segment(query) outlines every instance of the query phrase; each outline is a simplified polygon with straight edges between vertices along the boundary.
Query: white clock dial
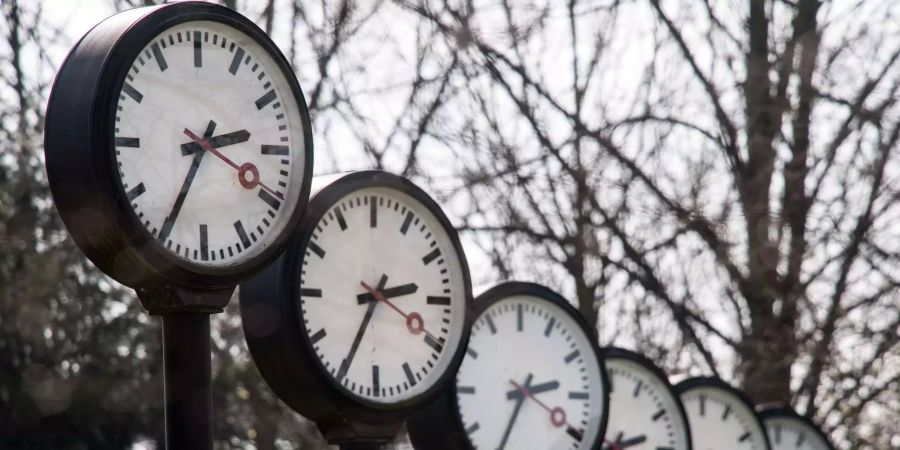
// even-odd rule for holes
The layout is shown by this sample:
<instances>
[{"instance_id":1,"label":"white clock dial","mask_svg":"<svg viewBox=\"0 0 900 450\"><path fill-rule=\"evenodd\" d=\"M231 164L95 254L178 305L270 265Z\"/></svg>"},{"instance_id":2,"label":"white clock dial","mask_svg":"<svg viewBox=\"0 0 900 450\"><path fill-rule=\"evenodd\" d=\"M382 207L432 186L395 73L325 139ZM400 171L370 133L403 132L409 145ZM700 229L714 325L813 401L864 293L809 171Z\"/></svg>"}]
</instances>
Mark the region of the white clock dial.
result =
<instances>
[{"instance_id":1,"label":"white clock dial","mask_svg":"<svg viewBox=\"0 0 900 450\"><path fill-rule=\"evenodd\" d=\"M610 415L603 450L621 450L628 449L641 450L648 449L689 450L689 431L684 423L684 417L677 398L666 383L655 374L637 362L621 357L607 357L605 361L610 381Z\"/></svg>"},{"instance_id":2,"label":"white clock dial","mask_svg":"<svg viewBox=\"0 0 900 450\"><path fill-rule=\"evenodd\" d=\"M733 394L721 388L709 386L702 386L689 389L681 394L681 399L688 416L692 434L693 448L700 450L709 450L723 448L738 450L768 450L769 446L765 432L760 425L754 411Z\"/></svg>"},{"instance_id":3,"label":"white clock dial","mask_svg":"<svg viewBox=\"0 0 900 450\"><path fill-rule=\"evenodd\" d=\"M820 432L803 421L794 417L786 416L774 416L765 418L764 422L769 438L773 450L832 450L833 448L820 434Z\"/></svg>"},{"instance_id":4,"label":"white clock dial","mask_svg":"<svg viewBox=\"0 0 900 450\"><path fill-rule=\"evenodd\" d=\"M591 449L599 439L606 406L606 393L601 366L593 346L592 339L566 311L548 300L528 295L512 295L491 305L474 321L467 352L457 376L456 392L460 418L470 441L476 449Z\"/></svg>"},{"instance_id":5,"label":"white clock dial","mask_svg":"<svg viewBox=\"0 0 900 450\"><path fill-rule=\"evenodd\" d=\"M115 156L124 193L142 226L171 253L186 262L209 267L226 267L245 261L262 252L285 228L302 191L306 153L303 114L287 77L273 58L256 40L229 26L211 20L181 23L160 33L143 48L127 72L119 97L115 120Z\"/></svg>"},{"instance_id":6,"label":"white clock dial","mask_svg":"<svg viewBox=\"0 0 900 450\"><path fill-rule=\"evenodd\" d=\"M377 403L396 403L424 393L446 373L463 337L467 293L462 262L451 237L431 210L413 197L394 188L367 187L355 191L330 206L317 225L305 250L301 276L301 311L309 341L323 367L339 385L356 397Z\"/></svg>"}]
</instances>

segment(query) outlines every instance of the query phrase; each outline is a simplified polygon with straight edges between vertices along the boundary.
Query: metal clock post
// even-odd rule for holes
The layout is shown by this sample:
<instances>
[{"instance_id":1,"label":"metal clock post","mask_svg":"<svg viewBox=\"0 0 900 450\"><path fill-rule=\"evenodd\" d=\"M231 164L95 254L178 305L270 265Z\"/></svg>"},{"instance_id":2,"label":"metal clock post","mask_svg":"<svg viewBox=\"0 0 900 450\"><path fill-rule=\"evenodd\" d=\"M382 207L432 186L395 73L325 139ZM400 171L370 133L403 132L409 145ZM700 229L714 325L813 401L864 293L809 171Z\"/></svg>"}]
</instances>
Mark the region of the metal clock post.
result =
<instances>
[{"instance_id":1,"label":"metal clock post","mask_svg":"<svg viewBox=\"0 0 900 450\"><path fill-rule=\"evenodd\" d=\"M80 39L61 66L48 101L45 141L46 170L55 204L75 243L101 271L134 290L149 313L163 317L167 449L212 449L211 371L209 315L223 311L238 283L266 266L280 254L308 199L312 162L311 127L303 96L288 62L270 39L248 19L227 8L204 2L183 2L124 11L101 22Z\"/></svg>"},{"instance_id":2,"label":"metal clock post","mask_svg":"<svg viewBox=\"0 0 900 450\"><path fill-rule=\"evenodd\" d=\"M264 271L240 285L240 304L245 335L253 360L275 393L294 410L315 421L327 441L344 449L374 449L392 440L405 418L432 400L451 381L463 357L470 328L472 306L471 285L465 257L456 232L435 201L410 181L381 171L360 171L315 179L311 199L295 236L282 257Z\"/></svg>"}]
</instances>

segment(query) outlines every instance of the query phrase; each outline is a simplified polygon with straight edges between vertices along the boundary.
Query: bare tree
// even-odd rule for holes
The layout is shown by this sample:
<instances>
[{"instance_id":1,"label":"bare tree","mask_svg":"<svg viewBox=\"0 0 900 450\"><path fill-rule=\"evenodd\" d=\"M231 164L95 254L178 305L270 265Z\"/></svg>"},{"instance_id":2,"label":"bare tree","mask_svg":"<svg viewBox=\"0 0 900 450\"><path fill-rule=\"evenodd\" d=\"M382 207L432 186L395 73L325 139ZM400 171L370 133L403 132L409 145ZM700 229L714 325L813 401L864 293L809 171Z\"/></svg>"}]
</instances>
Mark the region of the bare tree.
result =
<instances>
[{"instance_id":1,"label":"bare tree","mask_svg":"<svg viewBox=\"0 0 900 450\"><path fill-rule=\"evenodd\" d=\"M900 44L891 40L879 17L895 17L898 6L881 2L751 1L737 5L702 1L469 3L396 1L443 35L443 44L463 68L449 84L466 87L465 98L449 106L468 119L431 129L456 156L462 228L484 245L499 273L541 279L574 294L583 313L599 322L606 342L625 342L643 348L678 372L708 371L737 379L756 401L790 403L821 422L841 442L854 448L887 448L897 436L875 432L881 423L896 421L900 344L896 229L889 224L896 215L899 114L894 100L900 79L896 62ZM681 337L672 342L673 326Z\"/></svg>"}]
</instances>

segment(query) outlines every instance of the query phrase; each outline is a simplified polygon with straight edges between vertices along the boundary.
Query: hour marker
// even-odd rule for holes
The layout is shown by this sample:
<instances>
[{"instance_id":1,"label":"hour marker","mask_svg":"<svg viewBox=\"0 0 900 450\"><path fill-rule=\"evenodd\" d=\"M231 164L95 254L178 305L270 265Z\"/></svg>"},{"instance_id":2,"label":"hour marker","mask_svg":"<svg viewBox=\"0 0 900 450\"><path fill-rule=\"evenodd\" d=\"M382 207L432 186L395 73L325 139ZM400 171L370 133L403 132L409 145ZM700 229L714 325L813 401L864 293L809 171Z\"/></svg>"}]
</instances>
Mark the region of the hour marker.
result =
<instances>
[{"instance_id":1,"label":"hour marker","mask_svg":"<svg viewBox=\"0 0 900 450\"><path fill-rule=\"evenodd\" d=\"M122 91L129 96L138 103L140 103L143 97L143 95L127 82L123 82Z\"/></svg>"},{"instance_id":2,"label":"hour marker","mask_svg":"<svg viewBox=\"0 0 900 450\"><path fill-rule=\"evenodd\" d=\"M313 297L318 298L322 297L322 291L321 289L309 288L301 288L300 292L302 297Z\"/></svg>"},{"instance_id":3,"label":"hour marker","mask_svg":"<svg viewBox=\"0 0 900 450\"><path fill-rule=\"evenodd\" d=\"M416 381L408 363L404 363L402 366L404 372L410 385L414 386L416 385Z\"/></svg>"},{"instance_id":4,"label":"hour marker","mask_svg":"<svg viewBox=\"0 0 900 450\"><path fill-rule=\"evenodd\" d=\"M577 358L580 354L579 350L575 350L569 354L564 358L564 362L567 364Z\"/></svg>"},{"instance_id":5,"label":"hour marker","mask_svg":"<svg viewBox=\"0 0 900 450\"><path fill-rule=\"evenodd\" d=\"M465 433L469 435L473 434L476 431L480 428L480 426L478 422L476 422L471 425L465 429Z\"/></svg>"},{"instance_id":6,"label":"hour marker","mask_svg":"<svg viewBox=\"0 0 900 450\"><path fill-rule=\"evenodd\" d=\"M797 442L796 443L796 447L801 447L805 440L806 436L805 432L803 432L801 431L798 436Z\"/></svg>"},{"instance_id":7,"label":"hour marker","mask_svg":"<svg viewBox=\"0 0 900 450\"><path fill-rule=\"evenodd\" d=\"M427 296L427 304L434 305L450 305L450 297L444 296Z\"/></svg>"},{"instance_id":8,"label":"hour marker","mask_svg":"<svg viewBox=\"0 0 900 450\"><path fill-rule=\"evenodd\" d=\"M475 394L476 391L474 386L457 386L456 390L458 395L459 394Z\"/></svg>"},{"instance_id":9,"label":"hour marker","mask_svg":"<svg viewBox=\"0 0 900 450\"><path fill-rule=\"evenodd\" d=\"M429 253L425 256L422 259L424 265L427 265L435 259L441 255L441 253L440 249L436 248Z\"/></svg>"},{"instance_id":10,"label":"hour marker","mask_svg":"<svg viewBox=\"0 0 900 450\"><path fill-rule=\"evenodd\" d=\"M258 99L255 102L257 109L261 109L267 105L276 98L276 94L275 94L274 90L269 90L268 92Z\"/></svg>"},{"instance_id":11,"label":"hour marker","mask_svg":"<svg viewBox=\"0 0 900 450\"><path fill-rule=\"evenodd\" d=\"M251 246L251 242L240 220L234 223L233 225L244 248L248 248Z\"/></svg>"},{"instance_id":12,"label":"hour marker","mask_svg":"<svg viewBox=\"0 0 900 450\"><path fill-rule=\"evenodd\" d=\"M138 197L145 192L145 187L143 183L140 183L129 191L126 193L129 202L132 202Z\"/></svg>"},{"instance_id":13,"label":"hour marker","mask_svg":"<svg viewBox=\"0 0 900 450\"><path fill-rule=\"evenodd\" d=\"M467 349L467 354L473 358L473 359L477 359L478 357L478 353L470 347L468 348Z\"/></svg>"},{"instance_id":14,"label":"hour marker","mask_svg":"<svg viewBox=\"0 0 900 450\"><path fill-rule=\"evenodd\" d=\"M208 260L209 256L208 251L208 243L207 224L199 224L200 244L200 251L201 259L204 261Z\"/></svg>"},{"instance_id":15,"label":"hour marker","mask_svg":"<svg viewBox=\"0 0 900 450\"><path fill-rule=\"evenodd\" d=\"M726 406L721 417L721 420L726 421L731 412L731 405L726 405Z\"/></svg>"},{"instance_id":16,"label":"hour marker","mask_svg":"<svg viewBox=\"0 0 900 450\"><path fill-rule=\"evenodd\" d=\"M258 192L258 197L261 199L274 209L278 210L280 206L280 201L278 200L266 191L261 188Z\"/></svg>"},{"instance_id":17,"label":"hour marker","mask_svg":"<svg viewBox=\"0 0 900 450\"><path fill-rule=\"evenodd\" d=\"M194 67L202 67L202 56L200 36L200 31L194 31Z\"/></svg>"},{"instance_id":18,"label":"hour marker","mask_svg":"<svg viewBox=\"0 0 900 450\"><path fill-rule=\"evenodd\" d=\"M342 231L347 229L347 225L345 219L340 209L340 207L334 207L333 211L337 219L339 225Z\"/></svg>"},{"instance_id":19,"label":"hour marker","mask_svg":"<svg viewBox=\"0 0 900 450\"><path fill-rule=\"evenodd\" d=\"M485 319L487 324L492 334L496 334L497 333L497 329L495 324L492 319L491 316L487 315L486 314Z\"/></svg>"},{"instance_id":20,"label":"hour marker","mask_svg":"<svg viewBox=\"0 0 900 450\"><path fill-rule=\"evenodd\" d=\"M581 441L583 437L583 432L582 430L578 430L570 426L568 427L567 428L567 434L573 438L578 441Z\"/></svg>"},{"instance_id":21,"label":"hour marker","mask_svg":"<svg viewBox=\"0 0 900 450\"><path fill-rule=\"evenodd\" d=\"M551 317L547 324L547 325L544 331L544 336L549 337L552 331L553 327L555 323L555 317Z\"/></svg>"},{"instance_id":22,"label":"hour marker","mask_svg":"<svg viewBox=\"0 0 900 450\"><path fill-rule=\"evenodd\" d=\"M706 399L705 395L700 395L699 398L699 412L700 416L704 416L705 414L705 405Z\"/></svg>"},{"instance_id":23,"label":"hour marker","mask_svg":"<svg viewBox=\"0 0 900 450\"><path fill-rule=\"evenodd\" d=\"M425 334L424 341L424 342L438 352L441 352L443 348L443 345L439 342L433 338L432 338L430 334Z\"/></svg>"},{"instance_id":24,"label":"hour marker","mask_svg":"<svg viewBox=\"0 0 900 450\"><path fill-rule=\"evenodd\" d=\"M661 409L658 411L651 417L654 422L666 414L666 411L662 409Z\"/></svg>"},{"instance_id":25,"label":"hour marker","mask_svg":"<svg viewBox=\"0 0 900 450\"><path fill-rule=\"evenodd\" d=\"M308 245L309 249L315 253L320 258L324 258L325 254L325 251L314 242L310 242Z\"/></svg>"},{"instance_id":26,"label":"hour marker","mask_svg":"<svg viewBox=\"0 0 900 450\"><path fill-rule=\"evenodd\" d=\"M151 48L153 55L159 66L160 71L165 71L168 66L166 61L160 49L158 44L154 42L151 46Z\"/></svg>"},{"instance_id":27,"label":"hour marker","mask_svg":"<svg viewBox=\"0 0 900 450\"><path fill-rule=\"evenodd\" d=\"M521 332L522 330L523 332L523 306L520 302L520 304L517 304L517 330Z\"/></svg>"},{"instance_id":28,"label":"hour marker","mask_svg":"<svg viewBox=\"0 0 900 450\"><path fill-rule=\"evenodd\" d=\"M400 230L401 234L406 234L414 216L412 212L410 211L411 212L407 212L406 216Z\"/></svg>"},{"instance_id":29,"label":"hour marker","mask_svg":"<svg viewBox=\"0 0 900 450\"><path fill-rule=\"evenodd\" d=\"M739 442L742 442L748 440L750 436L750 432L748 431L741 435L738 439Z\"/></svg>"},{"instance_id":30,"label":"hour marker","mask_svg":"<svg viewBox=\"0 0 900 450\"><path fill-rule=\"evenodd\" d=\"M242 59L245 53L243 49L239 47L236 51L233 59L228 70L233 75L235 75L240 66L241 59Z\"/></svg>"},{"instance_id":31,"label":"hour marker","mask_svg":"<svg viewBox=\"0 0 900 450\"><path fill-rule=\"evenodd\" d=\"M376 397L380 396L379 368L379 365L372 365L372 374L373 388L372 386L374 396Z\"/></svg>"},{"instance_id":32,"label":"hour marker","mask_svg":"<svg viewBox=\"0 0 900 450\"><path fill-rule=\"evenodd\" d=\"M569 392L568 397L569 399L578 400L586 400L589 398L589 394L586 392Z\"/></svg>"},{"instance_id":33,"label":"hour marker","mask_svg":"<svg viewBox=\"0 0 900 450\"><path fill-rule=\"evenodd\" d=\"M640 392L643 382L643 380L638 380L632 394L635 399L639 396Z\"/></svg>"},{"instance_id":34,"label":"hour marker","mask_svg":"<svg viewBox=\"0 0 900 450\"><path fill-rule=\"evenodd\" d=\"M280 145L261 145L261 153L265 155L277 155L284 156L289 154L289 150L288 146Z\"/></svg>"},{"instance_id":35,"label":"hour marker","mask_svg":"<svg viewBox=\"0 0 900 450\"><path fill-rule=\"evenodd\" d=\"M327 333L325 329L323 328L322 328L311 336L310 335L310 340L312 344L315 344L320 340L325 337L326 337Z\"/></svg>"},{"instance_id":36,"label":"hour marker","mask_svg":"<svg viewBox=\"0 0 900 450\"><path fill-rule=\"evenodd\" d=\"M377 201L376 203L377 198L373 195L370 199L370 228L377 228Z\"/></svg>"},{"instance_id":37,"label":"hour marker","mask_svg":"<svg viewBox=\"0 0 900 450\"><path fill-rule=\"evenodd\" d=\"M140 138L124 137L115 137L114 141L115 147L133 147L135 148L140 147Z\"/></svg>"}]
</instances>

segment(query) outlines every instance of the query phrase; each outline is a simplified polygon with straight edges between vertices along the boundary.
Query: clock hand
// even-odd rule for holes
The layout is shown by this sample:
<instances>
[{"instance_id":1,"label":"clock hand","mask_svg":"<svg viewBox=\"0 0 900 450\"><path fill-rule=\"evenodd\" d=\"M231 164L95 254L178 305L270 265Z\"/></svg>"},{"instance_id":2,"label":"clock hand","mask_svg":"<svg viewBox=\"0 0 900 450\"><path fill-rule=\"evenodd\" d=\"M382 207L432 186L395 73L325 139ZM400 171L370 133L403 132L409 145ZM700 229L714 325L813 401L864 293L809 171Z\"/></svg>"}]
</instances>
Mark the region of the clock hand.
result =
<instances>
[{"instance_id":1,"label":"clock hand","mask_svg":"<svg viewBox=\"0 0 900 450\"><path fill-rule=\"evenodd\" d=\"M618 441L618 449L624 449L628 447L631 447L638 444L646 442L647 439L645 435L640 435L630 439L622 441Z\"/></svg>"},{"instance_id":2,"label":"clock hand","mask_svg":"<svg viewBox=\"0 0 900 450\"><path fill-rule=\"evenodd\" d=\"M195 154L190 167L171 211L162 224L158 237L160 242L165 242L171 231L183 205L184 201L196 175L205 152ZM210 121L204 134L204 137L211 136L216 127L215 121Z\"/></svg>"},{"instance_id":3,"label":"clock hand","mask_svg":"<svg viewBox=\"0 0 900 450\"><path fill-rule=\"evenodd\" d=\"M525 400L525 395L516 400L516 404L512 413L510 419L503 435L500 443L497 450L503 450L507 442L513 426L516 419ZM532 379L533 375L529 373L526 378L524 385L526 390L528 388Z\"/></svg>"},{"instance_id":4,"label":"clock hand","mask_svg":"<svg viewBox=\"0 0 900 450\"><path fill-rule=\"evenodd\" d=\"M381 290L382 296L387 299L411 294L417 292L417 286L414 282ZM370 293L366 292L357 296L358 302L360 304L375 300L375 297Z\"/></svg>"},{"instance_id":5,"label":"clock hand","mask_svg":"<svg viewBox=\"0 0 900 450\"><path fill-rule=\"evenodd\" d=\"M242 186L247 189L253 189L258 185L270 194L283 199L282 195L277 193L259 180L259 174L258 170L254 164L248 162L239 166L220 152L207 140L199 137L188 129L186 128L182 131L206 152L212 153L229 165L238 171L238 178Z\"/></svg>"},{"instance_id":6,"label":"clock hand","mask_svg":"<svg viewBox=\"0 0 900 450\"><path fill-rule=\"evenodd\" d=\"M555 380L532 386L527 390L530 394L534 395L553 390L557 389L559 386L559 382ZM522 391L517 388L507 392L507 399L510 399L522 397L524 395Z\"/></svg>"},{"instance_id":7,"label":"clock hand","mask_svg":"<svg viewBox=\"0 0 900 450\"><path fill-rule=\"evenodd\" d=\"M620 444L623 434L622 432L619 432L615 440L612 442L606 439L604 439L605 444L602 450L621 450Z\"/></svg>"},{"instance_id":8,"label":"clock hand","mask_svg":"<svg viewBox=\"0 0 900 450\"><path fill-rule=\"evenodd\" d=\"M343 379L349 369L357 351L362 338L374 313L375 308L379 302L372 302L368 307L347 356L343 360L339 368L336 378L339 382ZM382 275L378 285L379 289L383 287L387 280L387 275Z\"/></svg>"},{"instance_id":9,"label":"clock hand","mask_svg":"<svg viewBox=\"0 0 900 450\"><path fill-rule=\"evenodd\" d=\"M208 141L213 147L218 148L245 142L249 140L250 134L246 129L220 135L209 138ZM195 142L190 142L181 144L181 151L183 156L191 155L203 150L202 147Z\"/></svg>"},{"instance_id":10,"label":"clock hand","mask_svg":"<svg viewBox=\"0 0 900 450\"><path fill-rule=\"evenodd\" d=\"M567 423L565 411L560 407L551 408L535 396L528 386L521 386L511 379L510 383L522 393L522 398L526 397L534 401L550 414L551 424L556 427L567 426L566 432L574 438L580 441L583 436L583 431Z\"/></svg>"},{"instance_id":11,"label":"clock hand","mask_svg":"<svg viewBox=\"0 0 900 450\"><path fill-rule=\"evenodd\" d=\"M415 335L423 332L435 342L439 340L431 333L425 329L424 321L420 314L414 312L407 314L387 299L380 290L372 289L369 285L364 282L360 282L361 286L378 301L372 303L383 302L406 319L406 324L409 331Z\"/></svg>"}]
</instances>

